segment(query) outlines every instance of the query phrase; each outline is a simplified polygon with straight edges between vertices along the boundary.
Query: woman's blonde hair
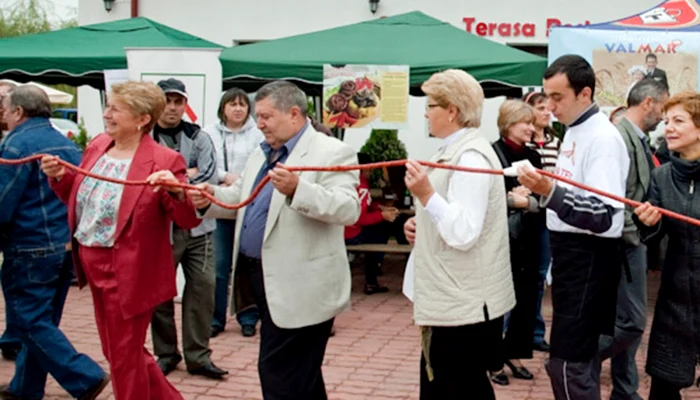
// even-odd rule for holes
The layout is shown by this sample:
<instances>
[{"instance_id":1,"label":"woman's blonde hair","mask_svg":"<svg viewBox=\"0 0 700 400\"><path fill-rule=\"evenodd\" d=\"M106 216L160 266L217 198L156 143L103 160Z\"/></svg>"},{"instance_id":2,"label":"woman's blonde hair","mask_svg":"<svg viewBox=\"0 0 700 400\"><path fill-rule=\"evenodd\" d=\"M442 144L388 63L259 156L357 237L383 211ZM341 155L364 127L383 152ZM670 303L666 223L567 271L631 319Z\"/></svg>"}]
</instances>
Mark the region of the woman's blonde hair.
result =
<instances>
[{"instance_id":1,"label":"woman's blonde hair","mask_svg":"<svg viewBox=\"0 0 700 400\"><path fill-rule=\"evenodd\" d=\"M500 107L497 122L500 135L504 137L507 136L508 131L512 126L521 122L534 123L536 119L536 116L533 108L526 103L520 100L506 100Z\"/></svg>"},{"instance_id":2,"label":"woman's blonde hair","mask_svg":"<svg viewBox=\"0 0 700 400\"><path fill-rule=\"evenodd\" d=\"M454 106L458 109L457 121L461 126L469 128L476 128L480 127L484 100L484 95L483 90L478 82L469 74L461 70L450 69L443 72L433 74L421 87L424 93L434 99L440 107L446 108L450 105Z\"/></svg>"},{"instance_id":3,"label":"woman's blonde hair","mask_svg":"<svg viewBox=\"0 0 700 400\"><path fill-rule=\"evenodd\" d=\"M671 108L678 105L681 105L685 111L689 113L693 122L696 127L700 128L700 93L688 91L686 92L679 93L671 97L664 105L663 111L665 113Z\"/></svg>"},{"instance_id":4,"label":"woman's blonde hair","mask_svg":"<svg viewBox=\"0 0 700 400\"><path fill-rule=\"evenodd\" d=\"M151 119L146 125L140 128L142 133L150 132L164 111L166 103L166 98L164 92L155 84L151 82L132 81L116 84L111 87L109 98L124 104L129 108L135 116L149 115Z\"/></svg>"}]
</instances>

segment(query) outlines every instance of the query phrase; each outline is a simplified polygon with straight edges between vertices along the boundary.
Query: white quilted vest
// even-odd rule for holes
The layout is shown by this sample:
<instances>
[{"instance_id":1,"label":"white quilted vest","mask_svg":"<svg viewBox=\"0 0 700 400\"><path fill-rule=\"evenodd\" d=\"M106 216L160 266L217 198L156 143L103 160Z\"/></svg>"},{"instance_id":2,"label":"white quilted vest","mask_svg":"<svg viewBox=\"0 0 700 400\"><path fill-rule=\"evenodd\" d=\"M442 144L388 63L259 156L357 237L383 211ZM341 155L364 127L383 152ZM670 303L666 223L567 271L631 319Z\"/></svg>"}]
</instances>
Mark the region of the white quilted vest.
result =
<instances>
[{"instance_id":1,"label":"white quilted vest","mask_svg":"<svg viewBox=\"0 0 700 400\"><path fill-rule=\"evenodd\" d=\"M448 246L440 236L436 227L419 203L416 210L417 237L413 253L415 266L414 285L414 323L423 326L458 326L479 323L502 316L516 305L510 262L506 198L503 176L492 175L489 190L489 201L482 232L473 246L468 251L461 251ZM459 139L434 156L431 161L446 164L457 165L462 154L468 150L476 150L486 158L493 169L501 169L501 165L491 145L476 129L470 129ZM450 178L455 171L441 169L428 169L429 178L435 192L446 198Z\"/></svg>"}]
</instances>

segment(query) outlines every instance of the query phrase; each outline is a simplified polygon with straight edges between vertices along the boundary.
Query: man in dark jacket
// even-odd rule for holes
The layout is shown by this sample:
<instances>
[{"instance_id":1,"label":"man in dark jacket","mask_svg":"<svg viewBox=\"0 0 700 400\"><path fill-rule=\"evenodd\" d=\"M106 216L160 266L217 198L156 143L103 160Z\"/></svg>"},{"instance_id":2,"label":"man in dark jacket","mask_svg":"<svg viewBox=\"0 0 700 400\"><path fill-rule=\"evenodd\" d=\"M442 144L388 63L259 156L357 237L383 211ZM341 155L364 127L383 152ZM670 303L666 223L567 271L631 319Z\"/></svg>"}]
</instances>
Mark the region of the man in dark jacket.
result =
<instances>
[{"instance_id":1,"label":"man in dark jacket","mask_svg":"<svg viewBox=\"0 0 700 400\"><path fill-rule=\"evenodd\" d=\"M661 83L668 89L668 82L666 73L664 70L657 68L658 63L658 59L656 55L652 53L646 55L645 61L647 69L646 77L651 78Z\"/></svg>"},{"instance_id":2,"label":"man in dark jacket","mask_svg":"<svg viewBox=\"0 0 700 400\"><path fill-rule=\"evenodd\" d=\"M195 375L200 375L215 379L221 379L227 372L215 366L210 357L209 339L211 334L210 325L214 310L215 276L215 269L212 233L216 228L216 220L206 219L197 228L190 230L181 229L174 225L173 232L173 248L176 267L181 263L186 280L184 295L182 301L182 337L185 362L189 373ZM181 153L187 164L190 183L216 183L216 154L211 138L196 125L182 120L188 103L188 96L184 85L181 81L171 78L157 83L166 94L167 103L163 114L155 126L153 131L154 139L163 145ZM174 317L174 304L172 300L158 307L154 313L152 321L152 332L155 354L158 358L158 364L165 375L173 371L182 359L178 349L177 334Z\"/></svg>"},{"instance_id":3,"label":"man in dark jacket","mask_svg":"<svg viewBox=\"0 0 700 400\"><path fill-rule=\"evenodd\" d=\"M0 386L0 399L43 399L47 374L51 374L74 399L95 399L109 383L109 377L95 361L77 351L58 327L72 278L72 271L64 264L66 245L70 240L66 208L50 188L47 177L41 172L37 162L14 166L0 166L0 224L7 224L10 238L2 247L4 259L0 273L7 314L7 328L12 335L20 339L22 347L16 361L15 376L9 385ZM11 131L0 147L0 158L19 159L37 154L50 153L75 165L80 164L80 152L74 144L51 126L49 119L51 112L48 96L39 88L24 85L16 88L3 100L4 119Z\"/></svg>"},{"instance_id":4,"label":"man in dark jacket","mask_svg":"<svg viewBox=\"0 0 700 400\"><path fill-rule=\"evenodd\" d=\"M18 338L14 337L6 330L0 338L0 352L5 360L15 360L21 348L21 343ZM0 81L0 144L8 132L8 127L3 117L4 111L3 105L2 105L4 97L9 95L10 91L18 86L13 83L5 81ZM0 225L0 248L2 248L2 242L9 239L9 231L9 224L7 225Z\"/></svg>"},{"instance_id":5,"label":"man in dark jacket","mask_svg":"<svg viewBox=\"0 0 700 400\"><path fill-rule=\"evenodd\" d=\"M602 335L599 344L601 359L611 358L611 371L613 386L610 400L642 400L638 393L639 381L635 357L646 325L647 305L646 275L647 269L647 247L641 242L638 230L632 218L633 208L627 206L625 210L625 221L623 231L623 238L629 275L620 280L618 291L616 318L614 336ZM626 183L626 198L641 202L645 201L654 167L651 150L648 141L648 133L654 130L662 119L663 105L668 99L668 91L661 82L647 78L636 84L629 94L627 111L617 126L625 142L630 160L630 167Z\"/></svg>"}]
</instances>

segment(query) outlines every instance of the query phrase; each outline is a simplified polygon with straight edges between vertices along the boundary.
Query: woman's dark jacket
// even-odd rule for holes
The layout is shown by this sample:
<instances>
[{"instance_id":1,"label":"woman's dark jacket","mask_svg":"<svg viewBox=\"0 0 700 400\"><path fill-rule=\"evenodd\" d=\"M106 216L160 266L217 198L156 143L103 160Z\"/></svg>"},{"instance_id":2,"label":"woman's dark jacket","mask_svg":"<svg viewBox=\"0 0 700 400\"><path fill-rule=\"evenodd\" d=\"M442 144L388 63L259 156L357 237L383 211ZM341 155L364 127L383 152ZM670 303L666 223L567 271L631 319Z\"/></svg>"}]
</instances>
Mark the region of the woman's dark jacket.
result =
<instances>
[{"instance_id":1,"label":"woman's dark jacket","mask_svg":"<svg viewBox=\"0 0 700 400\"><path fill-rule=\"evenodd\" d=\"M646 369L650 375L661 378L679 387L687 387L693 384L700 339L700 227L664 216L658 225L650 228L639 223L643 240L647 242L659 240L665 235L669 235L668 248L662 272L662 277L651 330ZM653 170L648 199L651 204L695 218L700 218L700 194L695 186L700 184L700 162L683 160L671 154L670 162Z\"/></svg>"},{"instance_id":2,"label":"woman's dark jacket","mask_svg":"<svg viewBox=\"0 0 700 400\"><path fill-rule=\"evenodd\" d=\"M512 268L514 272L526 268L538 268L540 255L540 231L545 224L546 213L538 208L539 198L532 196L531 201L532 210L528 210L508 207L508 214ZM517 147L502 138L492 144L504 168L511 166L514 162L526 159L536 168L542 169L541 157L536 151L525 147ZM516 177L505 177L505 184L507 193L520 185Z\"/></svg>"}]
</instances>

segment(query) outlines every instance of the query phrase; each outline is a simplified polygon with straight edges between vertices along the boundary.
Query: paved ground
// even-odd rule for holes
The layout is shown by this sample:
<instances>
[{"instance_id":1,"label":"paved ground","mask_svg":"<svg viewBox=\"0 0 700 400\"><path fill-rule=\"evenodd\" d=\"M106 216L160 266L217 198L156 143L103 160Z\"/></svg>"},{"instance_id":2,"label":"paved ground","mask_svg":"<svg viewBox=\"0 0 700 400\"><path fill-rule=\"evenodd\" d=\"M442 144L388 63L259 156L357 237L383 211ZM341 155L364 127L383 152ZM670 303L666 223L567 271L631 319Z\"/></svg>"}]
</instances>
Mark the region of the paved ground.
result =
<instances>
[{"instance_id":1,"label":"paved ground","mask_svg":"<svg viewBox=\"0 0 700 400\"><path fill-rule=\"evenodd\" d=\"M359 267L354 267L354 290L352 298L352 310L340 316L336 322L337 335L330 340L324 367L324 375L331 400L394 399L418 399L418 368L419 352L417 328L412 325L412 311L410 303L400 294L401 277L403 270L403 257L390 255L384 277L380 278L391 287L391 293L366 296L360 292L362 280ZM213 359L217 365L230 371L228 378L220 382L189 376L181 365L179 370L168 376L187 399L261 399L256 367L258 338L244 338L233 320L228 330L212 341ZM87 290L79 291L74 287L69 295L62 327L78 349L90 355L107 369L107 364L101 352L94 321L90 294ZM511 380L510 386L497 388L498 400L553 399L546 374L543 367L544 353L535 354L535 359L523 362L535 376L534 381ZM65 399L70 397L50 378L47 388L46 399ZM0 361L0 383L9 380L14 372L14 363ZM609 362L603 368L603 394L605 399L610 392ZM658 287L658 278L650 275L650 307ZM700 399L700 391L694 387L685 391L684 399ZM648 331L638 356L639 367L643 369ZM640 395L647 397L650 380L644 373ZM544 309L547 322L551 323L551 306L548 298ZM110 390L99 399L114 399ZM5 312L0 312L1 320Z\"/></svg>"}]
</instances>

